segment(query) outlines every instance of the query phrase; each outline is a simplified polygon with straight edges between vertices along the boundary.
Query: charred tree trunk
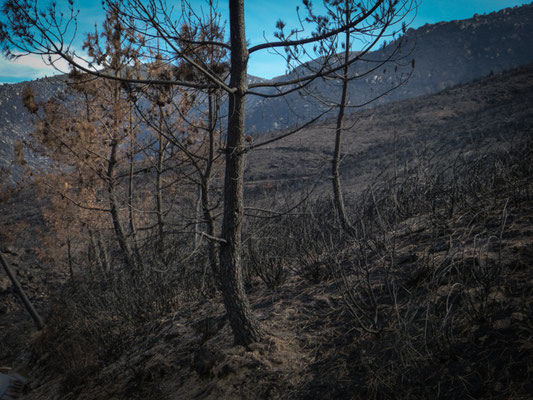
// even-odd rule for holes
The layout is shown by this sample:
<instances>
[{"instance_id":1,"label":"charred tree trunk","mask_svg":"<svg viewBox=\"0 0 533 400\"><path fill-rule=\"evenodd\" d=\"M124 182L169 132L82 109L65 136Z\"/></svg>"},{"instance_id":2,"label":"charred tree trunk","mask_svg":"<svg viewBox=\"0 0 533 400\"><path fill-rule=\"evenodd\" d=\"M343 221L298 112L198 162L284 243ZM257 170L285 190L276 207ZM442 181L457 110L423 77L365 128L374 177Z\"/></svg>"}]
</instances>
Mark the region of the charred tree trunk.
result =
<instances>
[{"instance_id":1,"label":"charred tree trunk","mask_svg":"<svg viewBox=\"0 0 533 400\"><path fill-rule=\"evenodd\" d=\"M344 202L340 174L341 151L342 145L342 136L344 128L344 119L347 102L348 93L349 75L350 40L350 34L348 30L345 37L344 66L342 72L342 85L341 98L337 117L335 139L335 145L334 154L332 160L332 177L334 197L334 201L338 216L343 230L348 234L352 236L356 233L348 218ZM346 0L346 19L345 23L348 24L350 19L349 2Z\"/></svg>"},{"instance_id":2,"label":"charred tree trunk","mask_svg":"<svg viewBox=\"0 0 533 400\"><path fill-rule=\"evenodd\" d=\"M157 155L156 180L156 211L158 228L159 240L162 249L164 246L164 241L165 237L164 232L163 205L163 189L162 178L164 163L164 154L167 144L162 134L160 132L159 137L159 150ZM159 131L162 132L163 128L163 111L160 107L160 122Z\"/></svg>"},{"instance_id":3,"label":"charred tree trunk","mask_svg":"<svg viewBox=\"0 0 533 400\"><path fill-rule=\"evenodd\" d=\"M99 244L96 239L92 230L88 229L89 236L90 242L90 247L91 251L94 256L96 262L100 269L101 274L104 276L106 275L108 271L108 267L106 264L99 248Z\"/></svg>"},{"instance_id":4,"label":"charred tree trunk","mask_svg":"<svg viewBox=\"0 0 533 400\"><path fill-rule=\"evenodd\" d=\"M13 285L17 294L28 312L33 320L38 330L42 330L44 328L44 324L42 319L36 310L27 296L21 285L15 276L9 265L5 259L2 253L0 251L0 262Z\"/></svg>"},{"instance_id":5,"label":"charred tree trunk","mask_svg":"<svg viewBox=\"0 0 533 400\"><path fill-rule=\"evenodd\" d=\"M137 262L141 265L143 264L141 252L139 248L137 234L137 230L135 221L134 204L134 160L134 139L133 128L132 115L132 111L130 108L130 118L129 125L130 143L129 166L128 196L128 203L129 221L130 233L133 240L133 245Z\"/></svg>"},{"instance_id":6,"label":"charred tree trunk","mask_svg":"<svg viewBox=\"0 0 533 400\"><path fill-rule=\"evenodd\" d=\"M74 278L73 265L73 258L72 256L71 241L69 237L67 240L67 256L69 269L70 277L73 281Z\"/></svg>"},{"instance_id":7,"label":"charred tree trunk","mask_svg":"<svg viewBox=\"0 0 533 400\"><path fill-rule=\"evenodd\" d=\"M217 101L215 92L209 92L209 99L208 121L209 125L209 150L207 162L203 177L201 183L201 199L203 214L207 229L207 233L212 237L216 237L215 222L212 211L211 200L211 180L214 161L215 163L215 134L217 118L215 106ZM219 269L217 253L217 244L213 241L209 241L208 245L209 261L214 278L217 278L219 273Z\"/></svg>"},{"instance_id":8,"label":"charred tree trunk","mask_svg":"<svg viewBox=\"0 0 533 400\"><path fill-rule=\"evenodd\" d=\"M96 239L97 246L99 250L100 259L102 263L102 266L105 272L107 273L111 271L111 266L108 253L106 248L103 243L102 238L101 232L97 231L97 241Z\"/></svg>"},{"instance_id":9,"label":"charred tree trunk","mask_svg":"<svg viewBox=\"0 0 533 400\"><path fill-rule=\"evenodd\" d=\"M231 72L230 87L237 90L229 95L229 104L224 193L224 208L222 228L222 237L225 242L220 244L220 272L219 277L221 290L236 344L247 345L259 341L263 338L264 333L253 313L244 291L241 254L242 243L241 238L243 218L243 182L245 155L244 148L245 111L247 84L247 71L248 53L246 45L245 29L244 0L230 0L230 27L231 57Z\"/></svg>"},{"instance_id":10,"label":"charred tree trunk","mask_svg":"<svg viewBox=\"0 0 533 400\"><path fill-rule=\"evenodd\" d=\"M108 165L107 175L108 185L108 193L110 209L114 229L120 248L128 269L132 272L136 270L136 263L132 252L127 240L123 226L120 218L118 201L116 197L115 188L114 168L116 164L116 153L118 145L117 141L113 140L111 147L111 153Z\"/></svg>"}]
</instances>

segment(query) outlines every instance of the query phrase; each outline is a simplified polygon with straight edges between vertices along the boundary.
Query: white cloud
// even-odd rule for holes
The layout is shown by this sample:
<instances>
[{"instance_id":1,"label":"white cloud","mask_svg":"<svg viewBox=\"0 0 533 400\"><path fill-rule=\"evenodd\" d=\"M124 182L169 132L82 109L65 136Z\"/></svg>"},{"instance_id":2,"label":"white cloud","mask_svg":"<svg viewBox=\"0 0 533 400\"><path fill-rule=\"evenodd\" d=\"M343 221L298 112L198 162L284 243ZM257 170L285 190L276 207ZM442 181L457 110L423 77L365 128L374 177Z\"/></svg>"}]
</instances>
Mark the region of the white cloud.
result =
<instances>
[{"instance_id":1,"label":"white cloud","mask_svg":"<svg viewBox=\"0 0 533 400\"><path fill-rule=\"evenodd\" d=\"M55 75L68 73L70 69L66 60L59 56L53 56L50 60L47 55L44 58L38 55L32 54L20 56L21 57L11 60L0 55L0 83L12 83L35 79ZM76 62L83 66L88 67L89 65L83 58L77 57ZM73 48L71 50L77 50Z\"/></svg>"},{"instance_id":2,"label":"white cloud","mask_svg":"<svg viewBox=\"0 0 533 400\"><path fill-rule=\"evenodd\" d=\"M65 60L54 58L52 59L55 69L52 65L48 65L40 56L34 55L26 55L14 60L10 60L0 56L0 82L11 82L27 80L31 80L43 77L68 72L68 66Z\"/></svg>"}]
</instances>

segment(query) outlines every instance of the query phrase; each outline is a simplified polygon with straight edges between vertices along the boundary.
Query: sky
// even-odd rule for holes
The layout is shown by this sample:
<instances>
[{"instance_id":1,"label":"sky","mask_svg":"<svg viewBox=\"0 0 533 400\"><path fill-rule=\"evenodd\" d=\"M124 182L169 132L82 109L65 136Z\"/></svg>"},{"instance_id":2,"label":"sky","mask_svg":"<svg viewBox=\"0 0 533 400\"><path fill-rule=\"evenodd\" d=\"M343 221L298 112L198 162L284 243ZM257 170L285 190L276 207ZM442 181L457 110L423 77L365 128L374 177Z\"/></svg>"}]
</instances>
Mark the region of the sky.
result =
<instances>
[{"instance_id":1,"label":"sky","mask_svg":"<svg viewBox=\"0 0 533 400\"><path fill-rule=\"evenodd\" d=\"M470 18L475 14L482 14L500 10L504 8L530 3L532 0L464 0L460 1L440 0L421 0L420 5L409 27L416 28L428 23ZM272 34L275 30L276 22L281 18L289 27L298 26L298 21L296 15L296 7L301 4L301 0L247 0L245 4L246 10L246 28L249 44L254 45L264 42L265 37L269 40L274 40ZM12 83L30 80L59 73L53 68L46 65L40 57L31 55L20 58L15 61L8 60L0 55L0 83ZM75 6L80 10L78 39L74 42L76 48L80 49L85 34L94 30L94 25L103 22L104 16L99 1L93 0L75 0ZM265 78L271 78L285 73L286 65L282 58L264 51L253 55L249 63L249 74ZM223 16L227 11L227 1L219 0L219 8ZM56 65L63 71L69 71L65 63L61 61ZM189 0L194 5L206 4L205 0ZM67 0L57 0L58 5L66 4ZM168 0L169 5L173 1ZM313 2L319 4L319 0Z\"/></svg>"}]
</instances>

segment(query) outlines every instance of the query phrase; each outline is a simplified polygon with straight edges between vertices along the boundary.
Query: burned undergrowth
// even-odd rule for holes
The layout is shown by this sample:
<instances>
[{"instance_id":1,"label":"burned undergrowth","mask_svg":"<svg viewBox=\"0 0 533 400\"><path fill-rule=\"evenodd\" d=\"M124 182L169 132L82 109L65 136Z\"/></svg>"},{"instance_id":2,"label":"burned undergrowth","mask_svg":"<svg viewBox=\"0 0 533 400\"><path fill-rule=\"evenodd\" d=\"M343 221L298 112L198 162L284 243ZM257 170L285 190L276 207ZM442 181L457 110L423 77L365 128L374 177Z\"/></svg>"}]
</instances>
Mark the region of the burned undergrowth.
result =
<instances>
[{"instance_id":1,"label":"burned undergrowth","mask_svg":"<svg viewBox=\"0 0 533 400\"><path fill-rule=\"evenodd\" d=\"M526 398L531 391L533 318L532 227L533 217L533 143L527 133L513 142L454 157L453 162L426 149L400 168L391 169L379 176L357 199L350 211L356 234L349 236L341 231L329 198L309 199L287 213L250 219L244 238L247 291L255 313L268 332L268 340L248 348L234 347L223 307L212 282L206 279L206 260L201 251L168 269L152 267L133 275L119 268L103 273L86 273L69 282L55 299L45 330L34 337L19 366L32 380L26 399L63 399L292 398L297 399L380 398ZM186 250L174 246L166 251L176 254Z\"/></svg>"},{"instance_id":2,"label":"burned undergrowth","mask_svg":"<svg viewBox=\"0 0 533 400\"><path fill-rule=\"evenodd\" d=\"M336 279L350 323L341 328L348 338L343 350L346 356L340 369L330 367L338 358L334 351L321 364L324 376L336 377L344 376L345 390L338 397L383 398L527 398L532 369L530 339L532 303L531 254L526 243L531 242L531 141L527 136L524 141L510 148L502 148L441 163L433 157L419 159L399 173L393 171L390 176L366 191L355 214L357 233L339 252L334 268Z\"/></svg>"}]
</instances>

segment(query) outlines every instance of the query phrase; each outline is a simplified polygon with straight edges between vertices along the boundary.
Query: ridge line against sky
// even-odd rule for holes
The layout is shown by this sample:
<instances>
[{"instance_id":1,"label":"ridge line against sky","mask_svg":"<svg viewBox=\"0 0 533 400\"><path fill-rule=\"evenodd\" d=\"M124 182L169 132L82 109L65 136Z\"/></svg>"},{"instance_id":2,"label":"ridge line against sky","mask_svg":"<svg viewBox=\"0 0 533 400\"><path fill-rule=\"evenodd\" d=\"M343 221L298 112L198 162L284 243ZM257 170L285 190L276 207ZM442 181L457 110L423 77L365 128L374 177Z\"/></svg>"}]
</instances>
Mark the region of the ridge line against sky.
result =
<instances>
[{"instance_id":1,"label":"ridge line against sky","mask_svg":"<svg viewBox=\"0 0 533 400\"><path fill-rule=\"evenodd\" d=\"M445 0L421 0L417 15L410 27L417 28L428 23L433 24L438 22L472 18L473 14L486 14L506 8L518 6L531 3L531 1L519 0L464 0L460 2ZM274 40L273 35L276 22L280 18L287 23L288 27L297 26L296 8L302 1L256 0L247 0L246 5L246 11L247 37L252 45L264 42L264 35L270 40ZM40 57L31 55L12 62L0 55L0 83L15 83L49 76L59 73L50 66L46 66ZM252 56L249 63L249 74L268 79L284 74L286 65L281 57L263 52ZM77 48L81 48L82 38L93 29L95 23L101 24L105 16L100 5L100 1L88 0L77 0L74 6L80 10L79 25L81 34ZM68 72L66 62L62 61L58 64L63 72ZM219 5L222 11L227 10L227 5L225 1L219 0ZM200 0L190 0L193 5L206 4ZM58 6L67 0L57 0Z\"/></svg>"}]
</instances>

